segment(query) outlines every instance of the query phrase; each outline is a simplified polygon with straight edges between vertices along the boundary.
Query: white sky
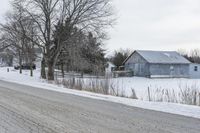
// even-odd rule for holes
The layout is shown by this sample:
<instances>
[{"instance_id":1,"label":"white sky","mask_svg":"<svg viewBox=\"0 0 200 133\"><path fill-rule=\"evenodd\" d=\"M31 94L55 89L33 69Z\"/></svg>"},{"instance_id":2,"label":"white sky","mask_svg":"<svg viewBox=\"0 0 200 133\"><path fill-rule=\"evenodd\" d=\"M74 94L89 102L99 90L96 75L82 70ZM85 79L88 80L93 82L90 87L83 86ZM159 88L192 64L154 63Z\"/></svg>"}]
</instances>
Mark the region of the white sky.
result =
<instances>
[{"instance_id":1,"label":"white sky","mask_svg":"<svg viewBox=\"0 0 200 133\"><path fill-rule=\"evenodd\" d=\"M4 16L7 11L8 11L10 6L9 3L10 0L0 0L0 22L3 22L4 20Z\"/></svg>"},{"instance_id":2,"label":"white sky","mask_svg":"<svg viewBox=\"0 0 200 133\"><path fill-rule=\"evenodd\" d=\"M185 49L200 48L200 0L113 0L118 12L118 24L111 31L110 36L111 40L107 42L107 47L112 50L122 48L136 49L153 50L170 50Z\"/></svg>"},{"instance_id":3,"label":"white sky","mask_svg":"<svg viewBox=\"0 0 200 133\"><path fill-rule=\"evenodd\" d=\"M168 50L187 49L200 48L200 0L113 0L114 6L116 7L118 19L117 23L114 28L110 30L110 39L107 43L106 47L111 51L121 48L152 50ZM4 15L9 8L9 0L1 0L0 7L0 22L4 21Z\"/></svg>"}]
</instances>

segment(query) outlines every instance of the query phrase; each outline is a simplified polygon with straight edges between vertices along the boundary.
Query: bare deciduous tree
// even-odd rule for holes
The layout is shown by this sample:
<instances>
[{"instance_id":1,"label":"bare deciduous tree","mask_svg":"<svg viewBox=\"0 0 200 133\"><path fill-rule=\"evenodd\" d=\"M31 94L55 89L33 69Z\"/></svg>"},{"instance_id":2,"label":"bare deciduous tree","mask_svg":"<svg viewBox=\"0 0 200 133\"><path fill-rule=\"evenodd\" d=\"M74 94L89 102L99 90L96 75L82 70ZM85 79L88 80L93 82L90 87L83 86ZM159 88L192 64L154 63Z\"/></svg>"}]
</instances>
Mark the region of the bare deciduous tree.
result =
<instances>
[{"instance_id":1,"label":"bare deciduous tree","mask_svg":"<svg viewBox=\"0 0 200 133\"><path fill-rule=\"evenodd\" d=\"M38 37L40 41L40 45L43 49L43 55L44 59L43 62L46 62L48 67L48 80L54 80L54 68L57 60L63 48L69 41L72 29L76 27L85 31L90 31L97 34L101 34L104 29L109 25L110 25L114 22L112 8L110 0L25 0L21 1L17 0L19 1L15 1L15 4L20 4L24 8L22 8L26 15L30 16L33 21L37 24L38 32ZM59 21L62 25L64 21L68 26L68 33L64 39L58 37L63 33L58 33L57 45L53 44L53 39L52 37L55 26ZM42 77L45 78L44 76L42 73ZM42 70L44 72L44 66Z\"/></svg>"},{"instance_id":2,"label":"bare deciduous tree","mask_svg":"<svg viewBox=\"0 0 200 133\"><path fill-rule=\"evenodd\" d=\"M31 69L30 74L32 77L33 75L33 62L35 59L35 54L34 50L35 48L35 44L32 40L36 40L34 38L35 34L35 30L33 21L28 17L24 15L24 13L21 8L18 7L20 6L14 6L13 10L15 11L7 15L7 23L5 24L1 24L1 29L3 32L2 40L3 39L8 44L12 46L13 49L14 47L15 54L17 54L19 58L20 72L21 74L22 72L22 61L24 60L26 64L29 64ZM29 36L31 39L31 40L29 39L25 36Z\"/></svg>"},{"instance_id":3,"label":"bare deciduous tree","mask_svg":"<svg viewBox=\"0 0 200 133\"><path fill-rule=\"evenodd\" d=\"M193 49L189 51L183 49L179 49L178 52L179 53L187 59L193 63L200 63L200 49Z\"/></svg>"}]
</instances>

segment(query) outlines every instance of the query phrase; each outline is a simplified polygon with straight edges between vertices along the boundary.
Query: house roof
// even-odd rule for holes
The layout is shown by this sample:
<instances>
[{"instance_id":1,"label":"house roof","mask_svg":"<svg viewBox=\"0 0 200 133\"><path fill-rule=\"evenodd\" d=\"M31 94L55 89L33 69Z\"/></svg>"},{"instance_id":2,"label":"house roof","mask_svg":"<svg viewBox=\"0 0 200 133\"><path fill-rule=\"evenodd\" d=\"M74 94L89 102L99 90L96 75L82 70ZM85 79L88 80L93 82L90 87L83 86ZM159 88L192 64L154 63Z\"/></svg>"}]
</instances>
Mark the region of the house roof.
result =
<instances>
[{"instance_id":1,"label":"house roof","mask_svg":"<svg viewBox=\"0 0 200 133\"><path fill-rule=\"evenodd\" d=\"M136 52L142 56L147 62L152 63L170 64L188 64L192 63L175 51L153 51L141 50L137 50L131 54L130 57L128 57L125 61L125 62Z\"/></svg>"}]
</instances>

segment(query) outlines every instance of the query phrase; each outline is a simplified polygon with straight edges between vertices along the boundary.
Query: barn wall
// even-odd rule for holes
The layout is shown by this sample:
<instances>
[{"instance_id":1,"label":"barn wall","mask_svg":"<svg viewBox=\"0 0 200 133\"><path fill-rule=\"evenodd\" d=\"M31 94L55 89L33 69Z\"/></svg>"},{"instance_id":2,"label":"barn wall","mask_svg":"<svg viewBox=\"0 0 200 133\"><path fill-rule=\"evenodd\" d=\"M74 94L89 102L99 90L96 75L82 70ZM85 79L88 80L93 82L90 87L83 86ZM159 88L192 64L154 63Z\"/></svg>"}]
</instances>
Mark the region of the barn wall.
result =
<instances>
[{"instance_id":1,"label":"barn wall","mask_svg":"<svg viewBox=\"0 0 200 133\"><path fill-rule=\"evenodd\" d=\"M150 67L150 73L151 77L157 77L155 76L160 77L182 77L184 78L189 77L189 64L151 64Z\"/></svg>"},{"instance_id":2,"label":"barn wall","mask_svg":"<svg viewBox=\"0 0 200 133\"><path fill-rule=\"evenodd\" d=\"M151 64L146 61L141 55L136 52L126 61L125 66L125 70L129 70L133 71L135 76L148 77L170 77L189 78L190 76L189 67L191 66L188 64Z\"/></svg>"},{"instance_id":3,"label":"barn wall","mask_svg":"<svg viewBox=\"0 0 200 133\"><path fill-rule=\"evenodd\" d=\"M144 77L149 76L149 63L141 56L136 52L127 60L127 62L125 64L125 70L130 71L130 70L133 71L134 75L136 76L140 76Z\"/></svg>"}]
</instances>

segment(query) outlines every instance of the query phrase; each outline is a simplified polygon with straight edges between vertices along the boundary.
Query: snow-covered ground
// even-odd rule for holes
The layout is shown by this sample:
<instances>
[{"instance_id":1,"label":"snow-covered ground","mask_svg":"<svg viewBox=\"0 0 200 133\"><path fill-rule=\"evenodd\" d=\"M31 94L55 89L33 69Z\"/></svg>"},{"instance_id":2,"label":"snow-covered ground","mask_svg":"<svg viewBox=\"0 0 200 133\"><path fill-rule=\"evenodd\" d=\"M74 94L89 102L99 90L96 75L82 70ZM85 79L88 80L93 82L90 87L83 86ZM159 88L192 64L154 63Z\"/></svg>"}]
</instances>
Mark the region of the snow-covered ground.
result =
<instances>
[{"instance_id":1,"label":"snow-covered ground","mask_svg":"<svg viewBox=\"0 0 200 133\"><path fill-rule=\"evenodd\" d=\"M118 95L126 97L132 97L133 93L133 89L137 99L147 101L152 100L150 101L171 102L176 103L191 104L200 105L200 79L196 79L176 78L156 78L152 79L139 77L126 77L124 78L115 78L107 79L110 81L105 81L106 80L104 79L99 79L99 80L104 82L96 83L97 84L101 84L105 82L107 82L109 82L110 90L114 90L115 94L117 93ZM87 86L93 85L96 81L96 79L86 78L84 80L84 84L89 85Z\"/></svg>"},{"instance_id":2,"label":"snow-covered ground","mask_svg":"<svg viewBox=\"0 0 200 133\"><path fill-rule=\"evenodd\" d=\"M199 90L200 92L200 79L184 79L176 78L172 79L168 78L154 79L145 78L137 77L133 77L129 78L120 78L112 79L112 84L121 90L128 96L130 96L132 89L134 89L138 98L142 100L148 100L148 88L152 96L152 98L156 99L152 93L157 93L158 95L159 91L166 90L173 92L177 94L182 90L182 91L188 88L193 89Z\"/></svg>"},{"instance_id":3,"label":"snow-covered ground","mask_svg":"<svg viewBox=\"0 0 200 133\"><path fill-rule=\"evenodd\" d=\"M131 88L135 90L137 95L139 98L139 100L117 97L99 94L92 93L90 92L73 90L52 84L47 83L45 80L41 80L39 74L40 70L35 70L34 73L34 77L30 77L29 75L29 71L23 71L23 74L20 75L19 72L10 68L10 72L7 72L7 68L0 68L0 80L8 81L40 88L42 89L46 89L63 93L66 93L76 95L90 98L114 102L124 104L130 106L136 107L153 110L158 111L187 116L191 117L200 118L200 107L196 106L177 104L178 103L157 102L153 102L143 101L140 99L144 94L145 96L147 91L146 91L148 87L153 90L153 89L158 88L167 88L172 89L172 88L177 90L180 89L180 86L190 85L194 86L193 85L197 86L200 84L200 80L196 79L195 80L191 79L157 79L135 78L122 78L112 79L112 84L117 86L123 90L125 91L125 93L129 94L131 90Z\"/></svg>"}]
</instances>

